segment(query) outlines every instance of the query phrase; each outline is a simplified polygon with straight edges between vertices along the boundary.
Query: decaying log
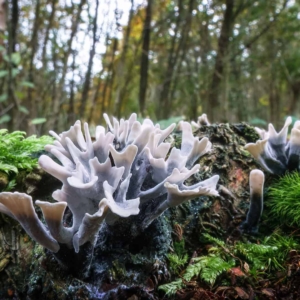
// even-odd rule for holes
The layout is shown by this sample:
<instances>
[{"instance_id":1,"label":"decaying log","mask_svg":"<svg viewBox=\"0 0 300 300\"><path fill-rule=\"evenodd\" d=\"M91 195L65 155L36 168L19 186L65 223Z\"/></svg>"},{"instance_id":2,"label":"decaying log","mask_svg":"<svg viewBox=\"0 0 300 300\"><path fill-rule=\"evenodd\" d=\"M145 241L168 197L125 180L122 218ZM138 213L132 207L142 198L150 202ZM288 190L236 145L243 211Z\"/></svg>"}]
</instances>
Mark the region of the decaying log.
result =
<instances>
[{"instance_id":1,"label":"decaying log","mask_svg":"<svg viewBox=\"0 0 300 300\"><path fill-rule=\"evenodd\" d=\"M99 242L96 246L92 269L88 278L76 278L66 272L54 258L52 254L30 240L18 224L10 218L0 215L0 299L159 299L154 293L157 286L169 280L170 276L164 256L172 249L173 240L185 238L187 250L191 253L201 246L200 238L203 232L213 232L226 239L240 237L239 226L246 217L246 213L249 206L249 174L251 170L259 167L248 152L244 150L244 144L257 141L258 137L253 128L245 123L231 125L225 124L202 126L194 133L200 138L207 136L213 145L212 151L202 157L199 162L201 166L200 171L191 178L187 184L192 184L218 174L220 178L218 189L220 197L202 197L171 209L148 227L143 234L130 241L127 245L122 244L122 249L117 249L117 237L111 236L104 236L99 238ZM34 199L47 200L51 198L51 192L58 188L58 183L39 169L25 176L18 185L20 192L26 192L32 195ZM180 133L174 133L175 145L181 138Z\"/></svg>"}]
</instances>

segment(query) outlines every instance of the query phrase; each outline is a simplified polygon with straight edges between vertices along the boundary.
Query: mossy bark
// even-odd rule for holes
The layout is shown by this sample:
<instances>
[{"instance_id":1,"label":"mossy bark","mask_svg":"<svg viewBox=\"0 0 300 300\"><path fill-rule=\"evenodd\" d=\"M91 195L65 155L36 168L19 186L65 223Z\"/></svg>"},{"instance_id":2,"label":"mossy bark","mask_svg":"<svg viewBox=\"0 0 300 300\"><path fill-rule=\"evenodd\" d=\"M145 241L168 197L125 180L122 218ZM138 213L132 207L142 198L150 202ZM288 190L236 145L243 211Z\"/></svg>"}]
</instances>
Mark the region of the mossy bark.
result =
<instances>
[{"instance_id":1,"label":"mossy bark","mask_svg":"<svg viewBox=\"0 0 300 300\"><path fill-rule=\"evenodd\" d=\"M238 227L245 217L249 204L249 186L248 177L251 170L259 167L244 148L245 143L257 141L258 137L252 127L244 123L234 125L224 124L207 126L203 126L194 134L200 138L207 136L213 145L212 151L200 159L200 172L196 174L188 181L189 185L217 174L220 175L219 188L220 197L202 197L191 201L168 211L148 227L142 236L136 237L127 245L123 243L119 250L117 237L111 236L108 231L103 230L95 249L91 272L89 277L79 279L72 276L55 260L54 256L37 245L29 238L15 221L0 214L0 299L156 299L160 298L156 291L157 286L168 281L171 275L166 263L166 254L173 249L173 240L180 238L185 238L187 250L190 254L201 246L201 235L204 231L211 232L226 238L232 238L239 234ZM20 175L18 182L18 191L23 191L32 195L34 199L49 200L53 191L61 184L39 169L32 173ZM176 145L181 138L180 133L174 133Z\"/></svg>"}]
</instances>

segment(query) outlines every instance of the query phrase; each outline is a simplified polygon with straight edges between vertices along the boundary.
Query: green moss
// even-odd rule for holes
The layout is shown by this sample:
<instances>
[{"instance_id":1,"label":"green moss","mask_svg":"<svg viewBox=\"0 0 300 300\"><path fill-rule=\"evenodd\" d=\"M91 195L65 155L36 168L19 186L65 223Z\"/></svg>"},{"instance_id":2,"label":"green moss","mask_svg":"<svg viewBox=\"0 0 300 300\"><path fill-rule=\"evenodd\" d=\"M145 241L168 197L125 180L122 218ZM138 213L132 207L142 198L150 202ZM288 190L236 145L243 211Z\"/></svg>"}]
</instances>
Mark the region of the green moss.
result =
<instances>
[{"instance_id":1,"label":"green moss","mask_svg":"<svg viewBox=\"0 0 300 300\"><path fill-rule=\"evenodd\" d=\"M6 190L12 189L14 185L12 181L14 180L16 174L18 174L21 170L30 171L37 166L38 153L43 150L46 144L51 144L54 139L48 136L43 136L39 138L33 135L25 139L25 132L17 131L10 133L8 133L6 129L0 129L0 172L8 174L10 184L8 183L1 187Z\"/></svg>"},{"instance_id":2,"label":"green moss","mask_svg":"<svg viewBox=\"0 0 300 300\"><path fill-rule=\"evenodd\" d=\"M268 197L266 203L266 205L269 210L269 217L274 220L276 220L283 224L290 226L295 225L300 226L300 174L296 172L294 173L285 175L276 182L275 182L273 186L269 188L267 195Z\"/></svg>"},{"instance_id":3,"label":"green moss","mask_svg":"<svg viewBox=\"0 0 300 300\"><path fill-rule=\"evenodd\" d=\"M120 261L116 260L115 260L111 263L113 264L113 268L112 273L113 271L114 277L115 279L119 279L119 280L126 277L126 270L124 266Z\"/></svg>"}]
</instances>

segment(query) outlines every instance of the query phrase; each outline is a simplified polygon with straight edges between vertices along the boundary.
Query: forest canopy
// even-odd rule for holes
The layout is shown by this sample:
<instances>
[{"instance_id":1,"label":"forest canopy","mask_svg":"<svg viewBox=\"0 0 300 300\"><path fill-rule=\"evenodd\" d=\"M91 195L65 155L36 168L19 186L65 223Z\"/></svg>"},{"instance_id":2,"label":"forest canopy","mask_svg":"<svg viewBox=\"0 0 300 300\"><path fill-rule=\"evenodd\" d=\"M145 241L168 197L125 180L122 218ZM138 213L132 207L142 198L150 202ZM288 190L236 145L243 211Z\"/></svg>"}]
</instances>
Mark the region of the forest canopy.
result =
<instances>
[{"instance_id":1,"label":"forest canopy","mask_svg":"<svg viewBox=\"0 0 300 300\"><path fill-rule=\"evenodd\" d=\"M173 117L180 117L195 121L200 114L207 113L211 122L231 122L246 121L262 127L269 121L278 126L288 114L299 118L300 76L300 34L299 30L300 14L300 3L293 0L256 1L250 0L178 0L174 1L166 0L118 0L114 1L86 0L13 0L1 5L0 14L1 37L0 42L0 127L12 130L24 130L31 134L42 134L51 129L60 131L66 129L77 119L87 121L92 125L103 124L103 113L126 118L134 111L141 117L149 117L155 120L164 120Z\"/></svg>"}]
</instances>

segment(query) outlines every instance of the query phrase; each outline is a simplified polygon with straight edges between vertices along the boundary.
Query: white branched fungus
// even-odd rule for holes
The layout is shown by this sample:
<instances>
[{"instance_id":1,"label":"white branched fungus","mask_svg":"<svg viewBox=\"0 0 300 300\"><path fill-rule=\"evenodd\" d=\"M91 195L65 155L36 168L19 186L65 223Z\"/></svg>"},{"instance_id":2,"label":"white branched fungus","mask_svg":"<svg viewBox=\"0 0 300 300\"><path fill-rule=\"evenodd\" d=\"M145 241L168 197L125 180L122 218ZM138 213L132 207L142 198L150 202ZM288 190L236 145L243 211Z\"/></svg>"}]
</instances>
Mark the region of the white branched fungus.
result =
<instances>
[{"instance_id":1,"label":"white branched fungus","mask_svg":"<svg viewBox=\"0 0 300 300\"><path fill-rule=\"evenodd\" d=\"M292 118L288 117L281 131L277 133L272 124L269 124L268 131L262 130L258 128L255 128L261 139L255 143L250 143L245 146L245 149L249 151L265 170L273 174L281 175L288 171L299 170L300 150L300 121L296 121L291 131L290 141L287 141L288 128L292 122Z\"/></svg>"},{"instance_id":2,"label":"white branched fungus","mask_svg":"<svg viewBox=\"0 0 300 300\"><path fill-rule=\"evenodd\" d=\"M193 166L197 159L211 149L211 144L206 137L200 140L193 136L190 123L181 122L180 127L182 131L182 144L180 149L171 148L171 144L165 141L175 127L174 123L164 130L147 118L141 123L137 121L136 114L132 114L128 120L121 119L120 122L114 118L112 123L105 113L108 130L101 126L96 127L95 142L91 138L88 125L84 124L84 135L81 130L81 124L79 120L69 130L60 134L49 132L57 140L51 145L47 145L46 150L56 157L60 164L48 156L42 155L39 160L40 166L47 172L61 181L63 185L61 189L54 192L52 196L58 202L54 203L39 201L35 202L42 210L48 229L38 219L34 211L31 197L24 194L14 193L2 193L0 199L0 211L18 220L30 236L45 247L54 252L59 250L59 244L64 244L78 252L81 245L89 242L94 245L103 222L114 227L121 219L140 214L138 220L142 219L140 226L143 231L156 218L169 208L180 204L186 201L202 195L217 195L216 186L220 176L216 176L191 186L184 185L185 180L200 170L198 164ZM72 226L67 227L62 223L66 207L72 212Z\"/></svg>"}]
</instances>

